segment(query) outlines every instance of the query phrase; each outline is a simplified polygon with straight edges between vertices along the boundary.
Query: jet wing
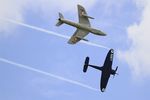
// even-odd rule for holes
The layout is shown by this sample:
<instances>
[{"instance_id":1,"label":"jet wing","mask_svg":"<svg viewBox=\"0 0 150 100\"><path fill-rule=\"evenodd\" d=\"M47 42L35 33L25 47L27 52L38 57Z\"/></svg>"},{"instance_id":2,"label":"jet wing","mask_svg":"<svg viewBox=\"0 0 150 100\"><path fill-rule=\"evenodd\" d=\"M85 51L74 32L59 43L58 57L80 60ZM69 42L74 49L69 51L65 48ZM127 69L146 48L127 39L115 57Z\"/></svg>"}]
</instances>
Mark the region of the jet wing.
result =
<instances>
[{"instance_id":1,"label":"jet wing","mask_svg":"<svg viewBox=\"0 0 150 100\"><path fill-rule=\"evenodd\" d=\"M86 10L84 9L85 8L80 5L78 5L78 9L79 23L80 23L90 27L91 26L88 18L89 18L91 17L87 16Z\"/></svg>"},{"instance_id":2,"label":"jet wing","mask_svg":"<svg viewBox=\"0 0 150 100\"><path fill-rule=\"evenodd\" d=\"M83 38L87 35L88 35L89 32L84 30L79 29L78 28L69 40L68 43L71 44L75 44L81 40L82 40L89 41Z\"/></svg>"}]
</instances>

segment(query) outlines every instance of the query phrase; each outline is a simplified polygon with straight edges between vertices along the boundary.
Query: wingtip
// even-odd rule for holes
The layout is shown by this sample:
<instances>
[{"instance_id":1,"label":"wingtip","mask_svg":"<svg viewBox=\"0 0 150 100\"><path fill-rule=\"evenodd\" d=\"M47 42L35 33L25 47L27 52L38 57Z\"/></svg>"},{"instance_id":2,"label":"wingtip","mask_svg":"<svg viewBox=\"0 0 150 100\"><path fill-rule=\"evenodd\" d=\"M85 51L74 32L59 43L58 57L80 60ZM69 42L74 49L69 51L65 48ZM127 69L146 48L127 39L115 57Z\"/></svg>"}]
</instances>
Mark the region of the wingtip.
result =
<instances>
[{"instance_id":1,"label":"wingtip","mask_svg":"<svg viewBox=\"0 0 150 100\"><path fill-rule=\"evenodd\" d=\"M73 42L69 40L67 43L69 44L73 44L71 45L75 44Z\"/></svg>"},{"instance_id":2,"label":"wingtip","mask_svg":"<svg viewBox=\"0 0 150 100\"><path fill-rule=\"evenodd\" d=\"M78 8L84 8L81 4L77 4Z\"/></svg>"},{"instance_id":3,"label":"wingtip","mask_svg":"<svg viewBox=\"0 0 150 100\"><path fill-rule=\"evenodd\" d=\"M79 4L77 4L77 6L82 6Z\"/></svg>"},{"instance_id":4,"label":"wingtip","mask_svg":"<svg viewBox=\"0 0 150 100\"><path fill-rule=\"evenodd\" d=\"M102 87L101 92L105 92L105 88L103 88Z\"/></svg>"}]
</instances>

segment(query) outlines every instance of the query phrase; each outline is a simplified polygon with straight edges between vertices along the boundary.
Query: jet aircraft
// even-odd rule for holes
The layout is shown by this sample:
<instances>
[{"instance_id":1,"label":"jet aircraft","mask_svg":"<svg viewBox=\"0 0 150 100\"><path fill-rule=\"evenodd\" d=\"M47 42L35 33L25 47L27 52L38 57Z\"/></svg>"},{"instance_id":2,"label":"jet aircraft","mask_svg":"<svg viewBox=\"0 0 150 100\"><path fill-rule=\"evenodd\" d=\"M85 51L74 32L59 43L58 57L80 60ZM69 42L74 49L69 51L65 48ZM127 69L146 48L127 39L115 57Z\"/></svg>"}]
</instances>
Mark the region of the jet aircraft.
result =
<instances>
[{"instance_id":1,"label":"jet aircraft","mask_svg":"<svg viewBox=\"0 0 150 100\"><path fill-rule=\"evenodd\" d=\"M59 26L63 24L64 23L77 28L77 29L70 39L69 39L68 43L71 44L75 44L81 40L88 41L88 40L84 38L85 36L89 34L89 32L94 33L92 34L98 35L105 36L106 34L100 30L96 29L91 27L89 20L89 18L91 19L95 19L92 17L88 16L85 9L81 5L77 5L78 7L78 13L79 19L79 23L77 23L64 19L63 15L60 13L59 14L58 24L57 22L56 26Z\"/></svg>"},{"instance_id":2,"label":"jet aircraft","mask_svg":"<svg viewBox=\"0 0 150 100\"><path fill-rule=\"evenodd\" d=\"M115 70L112 69L112 65L113 61L114 50L112 49L110 49L108 53L104 62L104 65L101 67L93 65L90 65L89 63L89 59L90 61L89 57L86 57L83 69L83 72L86 72L89 65L91 67L99 70L102 71L101 76L100 88L102 92L104 92L106 88L108 81L110 77L110 75L114 75L114 77L116 73L117 74L116 72L118 68L118 65Z\"/></svg>"}]
</instances>

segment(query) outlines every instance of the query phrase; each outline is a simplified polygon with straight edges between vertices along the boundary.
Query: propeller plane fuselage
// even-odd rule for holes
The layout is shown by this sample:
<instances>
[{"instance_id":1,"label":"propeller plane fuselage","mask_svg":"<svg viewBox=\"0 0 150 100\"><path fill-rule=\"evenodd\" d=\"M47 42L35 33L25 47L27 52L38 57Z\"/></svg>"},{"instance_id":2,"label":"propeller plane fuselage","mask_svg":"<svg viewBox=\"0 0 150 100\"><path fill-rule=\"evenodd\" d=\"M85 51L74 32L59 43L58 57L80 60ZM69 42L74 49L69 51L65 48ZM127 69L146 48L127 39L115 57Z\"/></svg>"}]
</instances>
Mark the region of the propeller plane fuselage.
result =
<instances>
[{"instance_id":1,"label":"propeller plane fuselage","mask_svg":"<svg viewBox=\"0 0 150 100\"><path fill-rule=\"evenodd\" d=\"M104 92L106 88L108 81L110 77L110 75L113 75L118 74L116 72L118 68L117 66L115 70L112 69L113 58L114 52L113 48L112 50L111 48L107 54L106 58L104 62L104 65L101 67L93 65L90 65L89 62L89 57L86 57L85 64L84 65L83 72L86 72L88 67L89 66L99 70L102 71L101 75L100 88L102 92Z\"/></svg>"}]
</instances>

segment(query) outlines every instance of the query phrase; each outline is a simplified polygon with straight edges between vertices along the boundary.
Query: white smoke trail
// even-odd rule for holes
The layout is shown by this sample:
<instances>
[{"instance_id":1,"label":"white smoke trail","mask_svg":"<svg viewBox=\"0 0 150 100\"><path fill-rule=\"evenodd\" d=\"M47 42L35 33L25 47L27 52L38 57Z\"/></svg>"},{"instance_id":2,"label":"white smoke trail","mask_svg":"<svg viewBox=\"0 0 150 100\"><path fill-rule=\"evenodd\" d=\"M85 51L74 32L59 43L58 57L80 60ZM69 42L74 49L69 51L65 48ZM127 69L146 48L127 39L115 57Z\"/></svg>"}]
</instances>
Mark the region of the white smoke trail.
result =
<instances>
[{"instance_id":1,"label":"white smoke trail","mask_svg":"<svg viewBox=\"0 0 150 100\"><path fill-rule=\"evenodd\" d=\"M108 49L111 49L105 46L94 43L81 40L81 44L82 43L92 46L98 47L106 49L110 50Z\"/></svg>"},{"instance_id":2,"label":"white smoke trail","mask_svg":"<svg viewBox=\"0 0 150 100\"><path fill-rule=\"evenodd\" d=\"M70 39L70 36L63 35L55 32L51 31L38 27L31 25L16 21L11 19L1 18L1 19L9 22L12 23L23 26L29 28L39 31L46 33L50 35L52 35L67 39ZM79 43L83 43L91 46L98 47L106 49L110 50L108 49L111 49L105 46L90 42L88 42L81 40L82 41Z\"/></svg>"},{"instance_id":3,"label":"white smoke trail","mask_svg":"<svg viewBox=\"0 0 150 100\"><path fill-rule=\"evenodd\" d=\"M50 73L37 69L33 68L29 66L17 63L3 58L0 58L0 61L6 63L16 66L20 68L21 68L31 71L36 72L41 74L46 75L53 78L64 81L69 83L83 87L94 91L99 91L99 90L92 87L84 84L77 81L71 80L57 75Z\"/></svg>"}]
</instances>

